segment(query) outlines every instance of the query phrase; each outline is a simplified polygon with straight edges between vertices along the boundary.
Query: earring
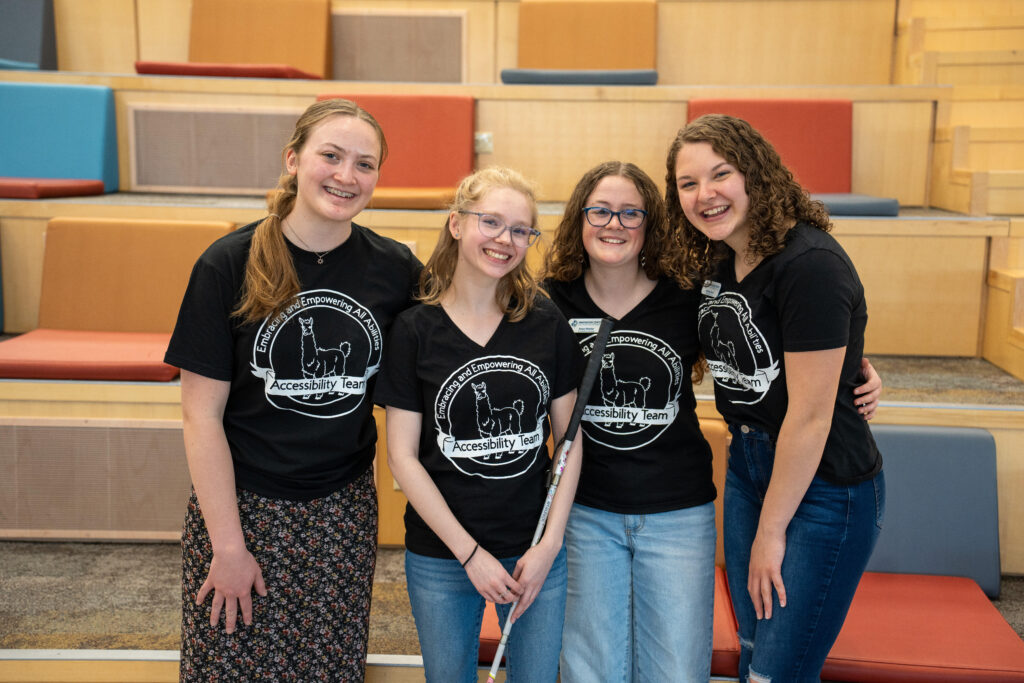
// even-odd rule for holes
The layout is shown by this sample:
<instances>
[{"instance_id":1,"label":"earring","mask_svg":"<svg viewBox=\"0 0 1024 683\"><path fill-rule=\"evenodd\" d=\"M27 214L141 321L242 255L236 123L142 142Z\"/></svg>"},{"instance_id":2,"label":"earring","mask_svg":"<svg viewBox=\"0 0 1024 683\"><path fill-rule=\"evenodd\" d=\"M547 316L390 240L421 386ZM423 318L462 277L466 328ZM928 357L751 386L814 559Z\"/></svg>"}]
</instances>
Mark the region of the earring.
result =
<instances>
[{"instance_id":1,"label":"earring","mask_svg":"<svg viewBox=\"0 0 1024 683\"><path fill-rule=\"evenodd\" d=\"M640 257L639 261L640 265L642 269L646 269L646 256L643 250L642 249L639 255Z\"/></svg>"}]
</instances>

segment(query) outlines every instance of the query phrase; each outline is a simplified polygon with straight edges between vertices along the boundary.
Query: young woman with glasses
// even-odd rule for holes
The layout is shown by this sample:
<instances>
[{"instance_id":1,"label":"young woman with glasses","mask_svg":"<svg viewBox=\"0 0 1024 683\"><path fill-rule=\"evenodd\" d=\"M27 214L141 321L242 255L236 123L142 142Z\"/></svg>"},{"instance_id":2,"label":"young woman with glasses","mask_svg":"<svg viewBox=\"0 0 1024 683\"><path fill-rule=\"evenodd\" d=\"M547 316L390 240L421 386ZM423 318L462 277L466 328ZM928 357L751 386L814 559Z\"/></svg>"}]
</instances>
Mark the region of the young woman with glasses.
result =
<instances>
[{"instance_id":1,"label":"young woman with glasses","mask_svg":"<svg viewBox=\"0 0 1024 683\"><path fill-rule=\"evenodd\" d=\"M707 681L710 675L716 538L711 450L699 429L691 375L701 356L696 317L700 292L682 271L682 254L655 182L634 164L615 161L601 164L586 173L572 192L547 258L545 288L568 319L585 354L602 316L616 320L583 421L584 459L575 501L566 530L569 582L561 667L562 683L662 680ZM867 415L874 411L878 382L860 388Z\"/></svg>"},{"instance_id":2,"label":"young woman with glasses","mask_svg":"<svg viewBox=\"0 0 1024 683\"><path fill-rule=\"evenodd\" d=\"M539 545L529 547L545 497L545 477L551 460L545 443L552 431L559 436L567 428L581 369L581 356L572 333L558 309L540 293L525 263L526 252L539 236L533 187L517 172L499 167L476 171L459 185L445 227L421 277L421 303L400 315L388 340L385 364L374 400L387 407L388 463L410 502L405 513L407 585L428 681L455 683L476 681L480 626L486 599L494 602L504 623L513 602L519 600L507 649L508 681L556 681L565 602L566 570L563 535L579 471L580 447L574 444Z\"/></svg>"}]
</instances>

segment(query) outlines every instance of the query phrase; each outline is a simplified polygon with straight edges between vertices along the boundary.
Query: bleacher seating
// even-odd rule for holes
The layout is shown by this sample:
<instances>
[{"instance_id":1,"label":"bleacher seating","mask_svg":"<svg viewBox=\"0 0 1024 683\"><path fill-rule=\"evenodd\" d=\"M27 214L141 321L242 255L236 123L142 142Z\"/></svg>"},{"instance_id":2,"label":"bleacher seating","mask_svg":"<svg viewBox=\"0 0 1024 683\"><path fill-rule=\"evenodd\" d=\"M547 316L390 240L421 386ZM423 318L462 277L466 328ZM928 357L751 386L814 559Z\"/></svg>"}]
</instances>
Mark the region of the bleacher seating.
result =
<instances>
[{"instance_id":1,"label":"bleacher seating","mask_svg":"<svg viewBox=\"0 0 1024 683\"><path fill-rule=\"evenodd\" d=\"M854 215L893 216L898 214L899 204L895 199L875 197L852 193L852 134L853 108L850 100L778 99L692 99L688 105L688 120L692 121L702 115L713 113L732 115L746 120L772 143L784 162L804 188L824 202L832 215Z\"/></svg>"},{"instance_id":2,"label":"bleacher seating","mask_svg":"<svg viewBox=\"0 0 1024 683\"><path fill-rule=\"evenodd\" d=\"M985 596L998 597L1000 576L995 443L987 431L975 429L878 425L872 430L883 456L887 495L883 529L842 631L826 663L823 677L828 680L896 682L925 681L1024 681L1024 644Z\"/></svg>"},{"instance_id":3,"label":"bleacher seating","mask_svg":"<svg viewBox=\"0 0 1024 683\"><path fill-rule=\"evenodd\" d=\"M0 197L37 197L82 195L117 191L119 183L117 137L113 89L104 86L6 82L0 83Z\"/></svg>"},{"instance_id":4,"label":"bleacher seating","mask_svg":"<svg viewBox=\"0 0 1024 683\"><path fill-rule=\"evenodd\" d=\"M47 227L38 328L0 343L0 378L167 381L177 376L178 370L162 362L193 263L208 245L235 227L229 222L168 221L84 218L52 218Z\"/></svg>"},{"instance_id":5,"label":"bleacher seating","mask_svg":"<svg viewBox=\"0 0 1024 683\"><path fill-rule=\"evenodd\" d=\"M653 0L609 0L578 2L559 0L527 0L519 3L518 46L517 68L501 70L501 81L507 84L547 84L654 85L657 81L657 3Z\"/></svg>"},{"instance_id":6,"label":"bleacher seating","mask_svg":"<svg viewBox=\"0 0 1024 683\"><path fill-rule=\"evenodd\" d=\"M238 77L323 79L330 75L330 0L192 0L189 51L189 62L183 63L142 60L135 63L137 73L172 75Z\"/></svg>"}]
</instances>

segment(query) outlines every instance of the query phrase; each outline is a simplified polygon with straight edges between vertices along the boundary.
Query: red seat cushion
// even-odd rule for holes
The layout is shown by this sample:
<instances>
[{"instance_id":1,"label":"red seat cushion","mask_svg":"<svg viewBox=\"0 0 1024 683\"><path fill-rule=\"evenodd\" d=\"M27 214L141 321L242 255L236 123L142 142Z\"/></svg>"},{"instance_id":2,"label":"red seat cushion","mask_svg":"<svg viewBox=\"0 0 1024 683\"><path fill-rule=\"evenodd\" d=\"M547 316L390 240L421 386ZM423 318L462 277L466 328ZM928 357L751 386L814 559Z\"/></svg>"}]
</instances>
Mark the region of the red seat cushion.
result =
<instances>
[{"instance_id":1,"label":"red seat cushion","mask_svg":"<svg viewBox=\"0 0 1024 683\"><path fill-rule=\"evenodd\" d=\"M852 175L852 102L847 100L785 99L693 99L688 104L688 120L692 121L703 114L716 113L730 115L746 120L774 146L785 164L804 188L813 193L851 193Z\"/></svg>"},{"instance_id":2,"label":"red seat cushion","mask_svg":"<svg viewBox=\"0 0 1024 683\"><path fill-rule=\"evenodd\" d=\"M311 73L283 64L246 64L224 63L136 61L135 64L136 72L141 74L226 77L270 78L283 79L308 79L323 80L320 75Z\"/></svg>"},{"instance_id":3,"label":"red seat cushion","mask_svg":"<svg viewBox=\"0 0 1024 683\"><path fill-rule=\"evenodd\" d=\"M959 577L866 573L862 578L843 628L824 666L822 679L868 683L948 682L961 683L1024 681L1024 643L973 580Z\"/></svg>"},{"instance_id":4,"label":"red seat cushion","mask_svg":"<svg viewBox=\"0 0 1024 683\"><path fill-rule=\"evenodd\" d=\"M7 198L19 198L32 199L58 197L98 195L103 194L105 190L103 181L96 179L66 179L32 178L0 177L0 197Z\"/></svg>"},{"instance_id":5,"label":"red seat cushion","mask_svg":"<svg viewBox=\"0 0 1024 683\"><path fill-rule=\"evenodd\" d=\"M738 626L733 610L724 567L716 566L715 582L713 636L713 645L711 671L713 675L737 677L738 673L738 667L740 652L740 645L738 635Z\"/></svg>"},{"instance_id":6,"label":"red seat cushion","mask_svg":"<svg viewBox=\"0 0 1024 683\"><path fill-rule=\"evenodd\" d=\"M0 343L0 377L29 379L106 380L135 381L170 381L180 373L178 369L162 362L170 337L170 333L106 332L71 330L37 329Z\"/></svg>"}]
</instances>

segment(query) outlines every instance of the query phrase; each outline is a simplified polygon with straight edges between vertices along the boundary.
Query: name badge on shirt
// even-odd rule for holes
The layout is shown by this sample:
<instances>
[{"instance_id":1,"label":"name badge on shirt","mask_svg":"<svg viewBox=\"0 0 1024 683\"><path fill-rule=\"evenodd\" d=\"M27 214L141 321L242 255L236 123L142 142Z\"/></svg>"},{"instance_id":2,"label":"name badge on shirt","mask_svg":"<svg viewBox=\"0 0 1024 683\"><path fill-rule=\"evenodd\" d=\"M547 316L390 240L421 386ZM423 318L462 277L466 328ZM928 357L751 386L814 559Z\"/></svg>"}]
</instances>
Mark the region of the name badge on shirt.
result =
<instances>
[{"instance_id":1,"label":"name badge on shirt","mask_svg":"<svg viewBox=\"0 0 1024 683\"><path fill-rule=\"evenodd\" d=\"M721 290L721 284L711 280L705 280L701 292L704 295L710 298L714 298L718 296Z\"/></svg>"},{"instance_id":2,"label":"name badge on shirt","mask_svg":"<svg viewBox=\"0 0 1024 683\"><path fill-rule=\"evenodd\" d=\"M602 318L573 318L568 321L573 332L579 334L596 334L599 330Z\"/></svg>"}]
</instances>

